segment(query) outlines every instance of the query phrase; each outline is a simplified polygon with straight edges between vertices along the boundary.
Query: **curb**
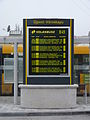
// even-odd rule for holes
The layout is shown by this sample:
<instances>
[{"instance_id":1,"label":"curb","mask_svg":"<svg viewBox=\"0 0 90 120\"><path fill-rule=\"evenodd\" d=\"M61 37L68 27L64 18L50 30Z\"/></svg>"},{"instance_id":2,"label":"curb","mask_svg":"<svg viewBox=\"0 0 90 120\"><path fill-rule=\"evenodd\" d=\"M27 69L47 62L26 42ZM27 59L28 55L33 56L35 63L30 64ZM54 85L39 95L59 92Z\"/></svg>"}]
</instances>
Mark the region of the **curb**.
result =
<instances>
[{"instance_id":1,"label":"curb","mask_svg":"<svg viewBox=\"0 0 90 120\"><path fill-rule=\"evenodd\" d=\"M17 116L54 116L67 115L85 115L90 114L90 111L71 111L69 112L25 112L27 113L23 112L6 112L0 113L0 118L1 116L5 117L10 116L10 117Z\"/></svg>"}]
</instances>

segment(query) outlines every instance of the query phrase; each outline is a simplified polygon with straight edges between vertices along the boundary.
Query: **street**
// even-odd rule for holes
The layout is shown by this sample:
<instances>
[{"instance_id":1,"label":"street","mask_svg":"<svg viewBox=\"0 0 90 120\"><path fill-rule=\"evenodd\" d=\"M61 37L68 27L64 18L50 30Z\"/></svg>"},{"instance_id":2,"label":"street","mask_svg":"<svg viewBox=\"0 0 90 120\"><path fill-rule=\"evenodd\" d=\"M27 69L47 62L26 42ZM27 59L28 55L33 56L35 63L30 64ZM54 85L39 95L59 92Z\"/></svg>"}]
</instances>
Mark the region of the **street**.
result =
<instances>
[{"instance_id":1,"label":"street","mask_svg":"<svg viewBox=\"0 0 90 120\"><path fill-rule=\"evenodd\" d=\"M37 116L31 117L33 116L29 117L31 116L25 117L0 117L0 120L90 120L90 115L72 115L68 116L70 115L67 115L63 116Z\"/></svg>"}]
</instances>

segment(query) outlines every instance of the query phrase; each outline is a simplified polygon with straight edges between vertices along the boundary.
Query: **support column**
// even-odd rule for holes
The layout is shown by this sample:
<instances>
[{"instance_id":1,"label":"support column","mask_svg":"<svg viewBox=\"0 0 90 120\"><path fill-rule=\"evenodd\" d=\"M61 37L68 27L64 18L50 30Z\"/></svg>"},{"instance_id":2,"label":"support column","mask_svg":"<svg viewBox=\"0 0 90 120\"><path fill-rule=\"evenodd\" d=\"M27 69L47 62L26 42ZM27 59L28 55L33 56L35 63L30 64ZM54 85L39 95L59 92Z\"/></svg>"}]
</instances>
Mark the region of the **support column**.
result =
<instances>
[{"instance_id":1,"label":"support column","mask_svg":"<svg viewBox=\"0 0 90 120\"><path fill-rule=\"evenodd\" d=\"M90 30L88 34L89 40L89 97L90 95Z\"/></svg>"},{"instance_id":2,"label":"support column","mask_svg":"<svg viewBox=\"0 0 90 120\"><path fill-rule=\"evenodd\" d=\"M18 102L17 98L18 100L18 86L17 73L17 58L18 60L17 53L17 43L15 41L14 46L14 103L16 106Z\"/></svg>"}]
</instances>

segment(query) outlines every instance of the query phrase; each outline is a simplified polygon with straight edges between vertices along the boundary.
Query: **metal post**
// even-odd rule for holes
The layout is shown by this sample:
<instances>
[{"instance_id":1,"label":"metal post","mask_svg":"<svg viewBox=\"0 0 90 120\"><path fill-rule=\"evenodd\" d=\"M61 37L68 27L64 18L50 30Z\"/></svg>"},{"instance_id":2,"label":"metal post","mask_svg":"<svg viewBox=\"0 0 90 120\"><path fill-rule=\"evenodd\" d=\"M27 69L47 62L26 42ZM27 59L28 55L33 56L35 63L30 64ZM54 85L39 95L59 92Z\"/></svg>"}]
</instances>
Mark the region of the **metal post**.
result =
<instances>
[{"instance_id":1,"label":"metal post","mask_svg":"<svg viewBox=\"0 0 90 120\"><path fill-rule=\"evenodd\" d=\"M85 103L87 106L87 84L85 84Z\"/></svg>"},{"instance_id":2,"label":"metal post","mask_svg":"<svg viewBox=\"0 0 90 120\"><path fill-rule=\"evenodd\" d=\"M14 104L17 105L18 101L17 103L18 95L18 86L17 73L17 43L15 41L14 46Z\"/></svg>"},{"instance_id":3,"label":"metal post","mask_svg":"<svg viewBox=\"0 0 90 120\"><path fill-rule=\"evenodd\" d=\"M89 41L89 96L90 94L90 32L88 33Z\"/></svg>"}]
</instances>

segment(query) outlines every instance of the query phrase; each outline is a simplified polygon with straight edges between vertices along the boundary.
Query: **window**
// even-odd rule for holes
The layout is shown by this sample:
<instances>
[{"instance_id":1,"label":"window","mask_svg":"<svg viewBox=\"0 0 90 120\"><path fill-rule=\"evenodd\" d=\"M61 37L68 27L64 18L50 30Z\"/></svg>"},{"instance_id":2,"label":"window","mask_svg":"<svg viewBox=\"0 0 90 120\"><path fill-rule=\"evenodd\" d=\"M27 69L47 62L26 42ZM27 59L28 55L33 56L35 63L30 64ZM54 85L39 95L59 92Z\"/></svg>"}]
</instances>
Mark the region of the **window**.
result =
<instances>
[{"instance_id":1,"label":"window","mask_svg":"<svg viewBox=\"0 0 90 120\"><path fill-rule=\"evenodd\" d=\"M4 58L4 82L9 83L13 83L14 81L14 58ZM18 77L19 83L22 83L23 81L23 58L18 58Z\"/></svg>"},{"instance_id":2,"label":"window","mask_svg":"<svg viewBox=\"0 0 90 120\"><path fill-rule=\"evenodd\" d=\"M83 55L83 64L89 64L89 56L87 55Z\"/></svg>"}]
</instances>

